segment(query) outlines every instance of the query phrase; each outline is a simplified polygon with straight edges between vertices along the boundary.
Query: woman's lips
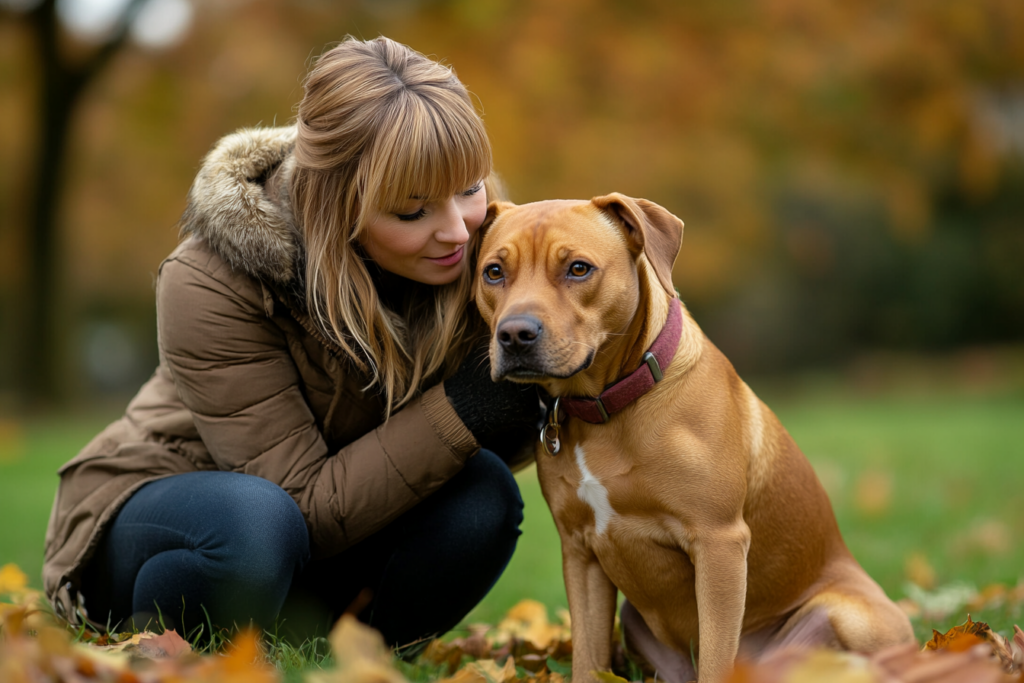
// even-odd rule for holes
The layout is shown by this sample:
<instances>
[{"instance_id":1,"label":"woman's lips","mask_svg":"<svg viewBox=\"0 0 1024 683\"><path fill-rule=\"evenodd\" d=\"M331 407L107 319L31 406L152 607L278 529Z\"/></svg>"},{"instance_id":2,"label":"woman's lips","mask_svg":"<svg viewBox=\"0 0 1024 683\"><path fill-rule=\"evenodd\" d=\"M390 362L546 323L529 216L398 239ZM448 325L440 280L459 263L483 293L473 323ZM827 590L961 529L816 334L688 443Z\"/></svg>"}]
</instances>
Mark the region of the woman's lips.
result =
<instances>
[{"instance_id":1,"label":"woman's lips","mask_svg":"<svg viewBox=\"0 0 1024 683\"><path fill-rule=\"evenodd\" d=\"M463 245L449 255L437 258L432 258L428 257L428 260L440 266L451 266L460 262L464 253L464 245Z\"/></svg>"}]
</instances>

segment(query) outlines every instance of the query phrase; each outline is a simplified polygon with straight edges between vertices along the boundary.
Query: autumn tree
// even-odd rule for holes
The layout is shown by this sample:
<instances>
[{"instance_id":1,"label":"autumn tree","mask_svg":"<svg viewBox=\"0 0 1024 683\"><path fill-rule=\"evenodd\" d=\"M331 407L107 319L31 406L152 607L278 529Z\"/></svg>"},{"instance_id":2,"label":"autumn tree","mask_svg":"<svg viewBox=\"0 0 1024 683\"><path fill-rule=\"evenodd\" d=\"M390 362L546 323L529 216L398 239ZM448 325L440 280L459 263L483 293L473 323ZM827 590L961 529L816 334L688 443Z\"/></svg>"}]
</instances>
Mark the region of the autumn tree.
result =
<instances>
[{"instance_id":1,"label":"autumn tree","mask_svg":"<svg viewBox=\"0 0 1024 683\"><path fill-rule=\"evenodd\" d=\"M249 0L239 12L232 3L201 3L187 41L155 60L107 60L106 79L85 78L69 111L90 131L79 138L66 193L69 210L60 238L76 252L66 271L68 305L81 312L91 300L135 300L152 307L151 276L176 239L175 223L200 157L219 136L239 126L288 123L301 96L300 76L323 46L349 33L368 38L384 33L452 65L475 96L491 136L497 165L515 201L599 195L614 190L655 200L683 218L687 227L675 282L712 337L741 365L773 368L814 359L834 361L865 347L896 346L910 350L1015 340L1024 336L1024 286L1018 273L1024 257L1020 123L1024 57L1024 5L1017 0L941 3L910 0L823 3L815 0L738 0L730 2L563 0L334 3ZM48 341L27 343L38 358L54 356L52 327ZM90 63L65 50L60 58L73 71ZM52 290L47 301L29 307L54 313ZM45 292L58 278L23 289Z\"/></svg>"},{"instance_id":2,"label":"autumn tree","mask_svg":"<svg viewBox=\"0 0 1024 683\"><path fill-rule=\"evenodd\" d=\"M35 166L31 194L27 256L29 274L25 288L23 354L19 377L21 392L32 404L53 398L57 390L54 313L57 309L57 214L65 179L65 164L70 126L84 91L126 42L131 24L146 0L129 0L110 37L85 58L70 57L57 16L57 0L43 0L20 17L29 26L35 42L34 62L39 70Z\"/></svg>"}]
</instances>

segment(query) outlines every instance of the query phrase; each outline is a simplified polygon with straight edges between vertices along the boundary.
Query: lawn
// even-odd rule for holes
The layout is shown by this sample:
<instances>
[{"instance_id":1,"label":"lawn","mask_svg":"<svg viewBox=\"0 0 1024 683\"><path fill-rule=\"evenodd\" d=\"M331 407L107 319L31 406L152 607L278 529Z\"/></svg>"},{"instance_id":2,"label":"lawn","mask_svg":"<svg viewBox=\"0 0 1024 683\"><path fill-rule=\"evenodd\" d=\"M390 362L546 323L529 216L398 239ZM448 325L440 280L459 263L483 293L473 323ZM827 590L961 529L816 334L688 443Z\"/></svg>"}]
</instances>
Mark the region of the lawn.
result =
<instances>
[{"instance_id":1,"label":"lawn","mask_svg":"<svg viewBox=\"0 0 1024 683\"><path fill-rule=\"evenodd\" d=\"M750 382L776 412L811 461L829 493L846 542L859 561L893 598L904 597L908 576L941 587L962 581L979 588L995 582L1014 586L1024 575L1024 390L1012 388L971 394L960 391L859 393L837 386L792 392ZM17 562L39 586L44 533L56 483L55 470L91 438L113 414L0 422L0 563ZM512 605L526 597L538 599L553 609L566 606L561 574L558 538L539 489L533 467L518 475L526 507L523 535L509 569L488 596L467 619L494 623ZM1016 607L971 615L1003 631L1021 619ZM958 613L941 623L917 622L919 638L932 626L947 628L964 620Z\"/></svg>"}]
</instances>

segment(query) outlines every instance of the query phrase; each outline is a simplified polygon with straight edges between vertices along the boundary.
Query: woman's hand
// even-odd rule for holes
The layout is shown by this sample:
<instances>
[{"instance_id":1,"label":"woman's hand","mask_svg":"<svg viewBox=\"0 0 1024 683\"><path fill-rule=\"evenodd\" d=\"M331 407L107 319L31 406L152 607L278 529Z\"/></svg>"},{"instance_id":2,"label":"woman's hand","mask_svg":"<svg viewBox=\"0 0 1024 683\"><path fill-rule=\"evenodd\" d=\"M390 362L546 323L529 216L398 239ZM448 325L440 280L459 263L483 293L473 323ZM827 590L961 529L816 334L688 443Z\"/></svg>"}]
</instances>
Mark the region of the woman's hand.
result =
<instances>
[{"instance_id":1,"label":"woman's hand","mask_svg":"<svg viewBox=\"0 0 1024 683\"><path fill-rule=\"evenodd\" d=\"M458 415L477 440L485 447L496 452L506 461L523 448L525 438L534 439L543 417L543 407L537 387L505 381L495 382L491 380L489 359L486 346L474 348L453 375L444 381L445 393Z\"/></svg>"}]
</instances>

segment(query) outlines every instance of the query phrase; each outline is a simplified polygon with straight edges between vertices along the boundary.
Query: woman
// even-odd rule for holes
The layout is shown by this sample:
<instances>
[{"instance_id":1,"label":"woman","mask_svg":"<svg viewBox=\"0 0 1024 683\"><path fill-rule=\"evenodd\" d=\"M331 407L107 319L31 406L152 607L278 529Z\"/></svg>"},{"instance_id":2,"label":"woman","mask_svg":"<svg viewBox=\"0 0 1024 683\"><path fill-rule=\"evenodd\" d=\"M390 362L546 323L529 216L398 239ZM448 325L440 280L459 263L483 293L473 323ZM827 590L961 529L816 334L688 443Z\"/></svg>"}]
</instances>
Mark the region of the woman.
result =
<instances>
[{"instance_id":1,"label":"woman","mask_svg":"<svg viewBox=\"0 0 1024 683\"><path fill-rule=\"evenodd\" d=\"M184 630L254 622L267 629L285 615L290 625L324 627L348 608L397 646L449 630L483 597L508 563L518 535L522 504L508 464L480 443L509 443L509 428L521 443L538 416L538 396L516 386L491 383L470 298L472 236L485 218L490 171L490 144L465 89L450 70L384 37L365 42L349 38L322 56L308 76L295 127L241 131L222 140L208 155L193 185L181 227L184 240L161 266L156 286L160 365L125 413L60 470L61 480L47 534L44 585L59 614L112 626L132 618L139 628L155 615Z\"/></svg>"}]
</instances>

